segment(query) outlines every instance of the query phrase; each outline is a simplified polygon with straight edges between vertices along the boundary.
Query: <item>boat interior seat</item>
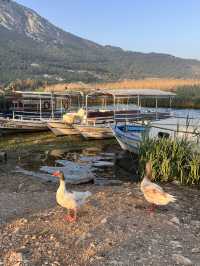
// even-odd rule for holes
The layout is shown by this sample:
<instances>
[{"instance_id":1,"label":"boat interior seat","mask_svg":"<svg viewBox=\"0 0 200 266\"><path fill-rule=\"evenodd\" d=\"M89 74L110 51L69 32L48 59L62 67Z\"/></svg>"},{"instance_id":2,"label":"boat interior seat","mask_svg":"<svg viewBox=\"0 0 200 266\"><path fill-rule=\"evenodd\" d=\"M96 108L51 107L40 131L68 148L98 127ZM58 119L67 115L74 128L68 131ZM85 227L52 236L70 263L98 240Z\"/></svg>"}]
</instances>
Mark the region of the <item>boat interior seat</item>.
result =
<instances>
[{"instance_id":1,"label":"boat interior seat","mask_svg":"<svg viewBox=\"0 0 200 266\"><path fill-rule=\"evenodd\" d=\"M108 117L108 116L106 117L100 117L88 118L87 121L88 124L93 124L93 125L97 124L101 124L106 123L113 122L114 120L113 116Z\"/></svg>"},{"instance_id":2,"label":"boat interior seat","mask_svg":"<svg viewBox=\"0 0 200 266\"><path fill-rule=\"evenodd\" d=\"M112 111L106 111L102 112L98 111L91 111L87 113L87 118L93 118L104 117L113 116L114 112Z\"/></svg>"}]
</instances>

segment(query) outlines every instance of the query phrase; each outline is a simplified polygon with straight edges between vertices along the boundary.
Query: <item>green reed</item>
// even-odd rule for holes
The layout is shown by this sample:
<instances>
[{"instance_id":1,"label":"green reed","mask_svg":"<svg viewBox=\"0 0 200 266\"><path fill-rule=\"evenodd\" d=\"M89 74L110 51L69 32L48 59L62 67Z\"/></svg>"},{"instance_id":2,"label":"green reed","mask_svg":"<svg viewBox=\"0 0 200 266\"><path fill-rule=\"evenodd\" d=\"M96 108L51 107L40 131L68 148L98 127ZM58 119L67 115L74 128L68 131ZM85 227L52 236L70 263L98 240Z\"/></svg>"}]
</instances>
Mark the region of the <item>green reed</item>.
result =
<instances>
[{"instance_id":1,"label":"green reed","mask_svg":"<svg viewBox=\"0 0 200 266\"><path fill-rule=\"evenodd\" d=\"M141 143L139 155L139 170L141 175L144 175L144 171L146 162L150 160L152 163L152 170L155 180L159 181L168 182L176 180L182 184L192 185L193 184L200 184L200 154L194 151L193 145L186 139L175 139L175 140L163 138L158 139L154 139L144 138L143 142Z\"/></svg>"}]
</instances>

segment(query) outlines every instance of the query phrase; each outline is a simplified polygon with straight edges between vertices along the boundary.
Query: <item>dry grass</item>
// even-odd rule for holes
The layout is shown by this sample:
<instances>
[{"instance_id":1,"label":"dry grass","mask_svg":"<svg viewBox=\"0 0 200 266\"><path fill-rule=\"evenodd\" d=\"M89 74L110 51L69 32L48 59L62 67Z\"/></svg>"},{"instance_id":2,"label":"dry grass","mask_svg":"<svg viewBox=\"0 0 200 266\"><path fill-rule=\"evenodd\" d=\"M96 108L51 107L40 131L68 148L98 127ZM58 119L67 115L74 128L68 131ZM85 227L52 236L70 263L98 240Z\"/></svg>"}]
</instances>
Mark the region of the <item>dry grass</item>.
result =
<instances>
[{"instance_id":1,"label":"dry grass","mask_svg":"<svg viewBox=\"0 0 200 266\"><path fill-rule=\"evenodd\" d=\"M168 90L175 90L180 87L185 86L189 86L200 85L200 80L190 79L144 79L142 80L125 80L114 82L102 83L90 84L86 84L81 82L73 83L66 83L62 84L48 85L45 89L45 91L62 91L66 90L66 88L70 90L88 90L97 88L98 89L104 88L109 89L116 89L141 88L155 89Z\"/></svg>"},{"instance_id":2,"label":"dry grass","mask_svg":"<svg viewBox=\"0 0 200 266\"><path fill-rule=\"evenodd\" d=\"M179 87L186 86L200 85L200 80L187 79L145 79L143 80L125 80L117 82L112 83L108 83L97 85L97 87L111 88L115 89L130 88L139 88L144 89L142 88L152 89L171 90L175 90Z\"/></svg>"}]
</instances>

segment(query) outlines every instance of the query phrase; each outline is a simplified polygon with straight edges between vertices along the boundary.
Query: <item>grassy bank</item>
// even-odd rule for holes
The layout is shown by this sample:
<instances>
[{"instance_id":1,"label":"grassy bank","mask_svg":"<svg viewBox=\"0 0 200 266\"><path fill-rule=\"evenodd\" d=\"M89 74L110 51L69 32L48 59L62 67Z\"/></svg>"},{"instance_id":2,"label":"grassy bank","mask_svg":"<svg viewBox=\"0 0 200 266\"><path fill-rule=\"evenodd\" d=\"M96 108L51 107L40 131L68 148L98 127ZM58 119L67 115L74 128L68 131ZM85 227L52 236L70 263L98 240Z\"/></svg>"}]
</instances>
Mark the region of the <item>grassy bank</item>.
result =
<instances>
[{"instance_id":1,"label":"grassy bank","mask_svg":"<svg viewBox=\"0 0 200 266\"><path fill-rule=\"evenodd\" d=\"M192 144L188 141L184 139L180 140L174 140L162 138L163 139L153 139L145 138L141 145L139 156L139 167L141 175L144 175L144 171L146 162L150 160L153 166L153 175L156 181L160 181L167 182L176 180L182 184L192 185L193 184L200 184L200 154L194 151Z\"/></svg>"},{"instance_id":2,"label":"grassy bank","mask_svg":"<svg viewBox=\"0 0 200 266\"><path fill-rule=\"evenodd\" d=\"M171 91L175 92L177 94L172 103L173 108L200 108L200 80L186 79L143 79L141 80L124 80L116 82L100 83L93 84L79 83L67 83L61 84L47 85L45 88L46 91L63 91L67 89L72 90L79 90L87 92L93 89L126 89L155 89ZM145 106L154 107L156 102L153 100L143 100L141 105ZM163 100L159 100L159 107L169 107L169 101Z\"/></svg>"},{"instance_id":3,"label":"grassy bank","mask_svg":"<svg viewBox=\"0 0 200 266\"><path fill-rule=\"evenodd\" d=\"M178 87L189 86L194 86L199 85L200 87L200 80L190 79L168 79L150 78L148 79L141 79L135 80L137 79L129 80L121 80L113 82L101 83L86 83L80 82L68 83L50 84L45 86L44 89L47 91L63 91L67 89L70 90L84 90L86 91L92 89L130 89L155 89L171 91L176 91Z\"/></svg>"},{"instance_id":4,"label":"grassy bank","mask_svg":"<svg viewBox=\"0 0 200 266\"><path fill-rule=\"evenodd\" d=\"M177 88L176 92L177 96L174 100L173 106L174 105L175 107L184 108L194 108L199 109L200 107L200 85L195 85L191 86L185 86Z\"/></svg>"}]
</instances>

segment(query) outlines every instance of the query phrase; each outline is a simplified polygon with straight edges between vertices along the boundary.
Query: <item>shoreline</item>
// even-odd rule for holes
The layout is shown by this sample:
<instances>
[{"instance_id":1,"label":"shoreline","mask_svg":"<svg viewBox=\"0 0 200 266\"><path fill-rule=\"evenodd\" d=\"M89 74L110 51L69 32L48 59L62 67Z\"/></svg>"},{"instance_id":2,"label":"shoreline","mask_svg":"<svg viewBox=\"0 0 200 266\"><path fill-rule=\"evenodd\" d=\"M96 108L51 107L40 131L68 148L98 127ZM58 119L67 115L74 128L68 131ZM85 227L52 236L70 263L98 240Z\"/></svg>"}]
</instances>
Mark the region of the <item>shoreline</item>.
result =
<instances>
[{"instance_id":1,"label":"shoreline","mask_svg":"<svg viewBox=\"0 0 200 266\"><path fill-rule=\"evenodd\" d=\"M87 190L91 191L93 195L86 205L79 211L77 223L69 224L63 218L67 211L57 205L55 200L56 184L44 182L21 174L9 173L4 170L0 180L0 234L1 249L0 254L0 263L4 261L4 265L11 265L9 261L12 257L20 255L26 265L95 265L175 265L181 256L189 259L193 265L199 265L200 257L200 240L198 234L200 227L200 220L199 201L200 191L190 187L178 186L174 184L164 184L164 189L177 197L177 202L166 207L158 209L152 216L145 210L148 205L139 189L139 183L133 183L127 182L118 186L99 186L91 184L75 186L69 188L83 191Z\"/></svg>"}]
</instances>

